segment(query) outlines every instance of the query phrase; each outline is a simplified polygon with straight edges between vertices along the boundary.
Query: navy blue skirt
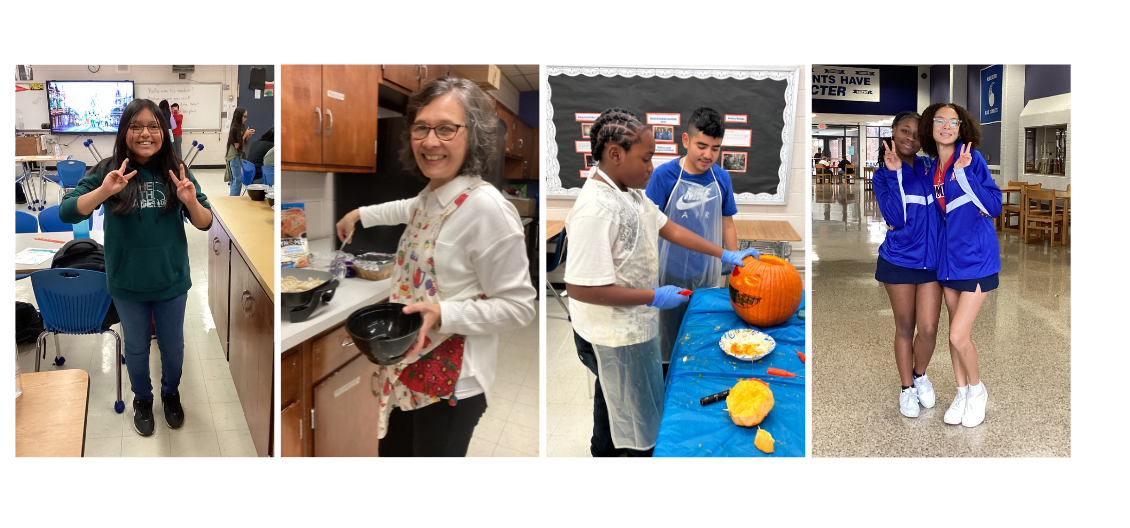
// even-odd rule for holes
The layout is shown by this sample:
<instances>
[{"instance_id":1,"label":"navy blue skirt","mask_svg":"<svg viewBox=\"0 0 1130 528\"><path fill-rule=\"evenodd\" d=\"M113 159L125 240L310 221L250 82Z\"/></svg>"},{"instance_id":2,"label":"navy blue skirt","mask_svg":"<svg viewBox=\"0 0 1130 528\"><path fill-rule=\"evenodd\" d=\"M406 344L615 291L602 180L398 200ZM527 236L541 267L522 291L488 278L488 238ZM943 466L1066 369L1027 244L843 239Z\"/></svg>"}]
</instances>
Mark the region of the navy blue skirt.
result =
<instances>
[{"instance_id":1,"label":"navy blue skirt","mask_svg":"<svg viewBox=\"0 0 1130 528\"><path fill-rule=\"evenodd\" d=\"M878 282L886 284L921 284L938 281L935 270L916 269L899 266L886 261L882 256L878 256L875 278Z\"/></svg>"},{"instance_id":2,"label":"navy blue skirt","mask_svg":"<svg viewBox=\"0 0 1130 528\"><path fill-rule=\"evenodd\" d=\"M998 272L989 276L977 279L953 280L945 280L939 281L944 287L956 290L968 292L975 292L979 283L982 292L988 292L996 289L999 285L999 281Z\"/></svg>"}]
</instances>

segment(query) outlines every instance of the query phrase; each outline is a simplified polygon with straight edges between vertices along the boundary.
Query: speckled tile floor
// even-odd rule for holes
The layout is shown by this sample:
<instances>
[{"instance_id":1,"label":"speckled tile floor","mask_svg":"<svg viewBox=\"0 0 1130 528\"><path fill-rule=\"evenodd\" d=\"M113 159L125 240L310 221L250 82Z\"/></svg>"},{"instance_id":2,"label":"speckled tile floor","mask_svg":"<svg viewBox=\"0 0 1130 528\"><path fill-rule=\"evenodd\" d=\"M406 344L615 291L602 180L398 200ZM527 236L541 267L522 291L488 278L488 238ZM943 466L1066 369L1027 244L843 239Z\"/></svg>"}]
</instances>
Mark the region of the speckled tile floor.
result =
<instances>
[{"instance_id":1,"label":"speckled tile floor","mask_svg":"<svg viewBox=\"0 0 1130 528\"><path fill-rule=\"evenodd\" d=\"M1002 265L999 288L987 296L971 336L979 351L981 375L989 395L986 419L979 427L945 426L942 416L957 392L947 343L948 313L942 306L936 350L927 370L938 397L933 409L922 409L918 419L901 416L898 404L900 385L893 354L894 324L890 302L882 285L874 280L875 263L886 229L872 193L863 193L859 185L817 185L814 191L812 218L813 327L812 374L812 456L824 457L1065 457L1071 454L1070 402L1071 246L1025 245L1014 235L999 235Z\"/></svg>"}]
</instances>

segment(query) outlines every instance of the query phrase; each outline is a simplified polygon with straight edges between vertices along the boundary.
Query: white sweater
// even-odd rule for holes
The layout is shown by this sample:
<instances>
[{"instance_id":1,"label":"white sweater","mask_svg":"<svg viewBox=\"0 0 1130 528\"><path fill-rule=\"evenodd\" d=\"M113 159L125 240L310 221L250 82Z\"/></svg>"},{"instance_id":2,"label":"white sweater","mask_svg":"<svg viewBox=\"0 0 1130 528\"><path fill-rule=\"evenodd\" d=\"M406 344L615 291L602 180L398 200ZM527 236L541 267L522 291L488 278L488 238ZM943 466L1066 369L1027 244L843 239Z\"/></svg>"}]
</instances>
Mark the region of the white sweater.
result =
<instances>
[{"instance_id":1,"label":"white sweater","mask_svg":"<svg viewBox=\"0 0 1130 528\"><path fill-rule=\"evenodd\" d=\"M534 305L536 292L531 283L523 226L515 208L493 186L476 188L455 212L444 220L435 247L435 264L437 280L445 300L440 303L442 332L466 336L463 368L454 393L461 400L485 392L489 404L491 388L496 375L498 333L525 327L532 322L536 314ZM481 180L478 176L459 176L434 192L430 185L414 198L359 208L362 226L408 224L414 209L421 206L427 213L442 213L465 189ZM488 299L476 301L484 293Z\"/></svg>"}]
</instances>

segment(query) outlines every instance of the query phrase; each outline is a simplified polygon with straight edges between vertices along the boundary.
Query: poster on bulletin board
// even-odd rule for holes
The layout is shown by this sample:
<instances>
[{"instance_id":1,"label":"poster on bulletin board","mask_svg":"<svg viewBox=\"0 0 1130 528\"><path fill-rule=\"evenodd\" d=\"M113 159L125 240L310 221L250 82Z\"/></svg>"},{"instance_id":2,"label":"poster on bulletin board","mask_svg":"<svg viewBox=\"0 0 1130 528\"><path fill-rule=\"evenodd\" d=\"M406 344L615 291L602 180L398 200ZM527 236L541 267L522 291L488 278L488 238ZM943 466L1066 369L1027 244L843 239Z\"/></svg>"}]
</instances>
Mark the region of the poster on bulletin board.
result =
<instances>
[{"instance_id":1,"label":"poster on bulletin board","mask_svg":"<svg viewBox=\"0 0 1130 528\"><path fill-rule=\"evenodd\" d=\"M980 89L981 95L980 114L980 125L1001 122L1002 86L1003 65L994 65L980 70Z\"/></svg>"},{"instance_id":2,"label":"poster on bulletin board","mask_svg":"<svg viewBox=\"0 0 1130 528\"><path fill-rule=\"evenodd\" d=\"M546 166L547 193L558 196L577 196L585 180L582 176L589 166L590 144L578 122L592 122L604 110L615 107L627 109L652 128L656 143L653 165L678 159L686 151L682 147L682 137L688 130L691 113L698 107L710 107L726 117L727 130L718 164L729 172L737 204L786 205L800 71L800 67L770 67L750 69L693 69L578 67L551 66L543 69L548 88L547 118L548 159Z\"/></svg>"}]
</instances>

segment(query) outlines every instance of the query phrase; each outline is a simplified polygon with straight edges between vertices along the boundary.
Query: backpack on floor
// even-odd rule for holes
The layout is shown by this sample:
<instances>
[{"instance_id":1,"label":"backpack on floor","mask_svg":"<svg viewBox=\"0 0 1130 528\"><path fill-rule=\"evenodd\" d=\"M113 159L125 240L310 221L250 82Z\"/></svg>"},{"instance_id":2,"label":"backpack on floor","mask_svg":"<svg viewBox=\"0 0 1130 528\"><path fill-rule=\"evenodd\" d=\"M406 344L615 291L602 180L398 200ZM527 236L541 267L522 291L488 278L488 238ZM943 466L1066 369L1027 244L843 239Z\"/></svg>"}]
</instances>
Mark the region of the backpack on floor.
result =
<instances>
[{"instance_id":1,"label":"backpack on floor","mask_svg":"<svg viewBox=\"0 0 1130 528\"><path fill-rule=\"evenodd\" d=\"M38 337L45 329L42 319L38 311L32 304L18 301L16 303L16 344L34 343Z\"/></svg>"},{"instance_id":2,"label":"backpack on floor","mask_svg":"<svg viewBox=\"0 0 1130 528\"><path fill-rule=\"evenodd\" d=\"M93 239L85 238L70 240L60 249L55 254L52 261L52 268L67 268L106 272L104 247ZM120 319L112 302L103 323L103 328L119 323Z\"/></svg>"}]
</instances>

